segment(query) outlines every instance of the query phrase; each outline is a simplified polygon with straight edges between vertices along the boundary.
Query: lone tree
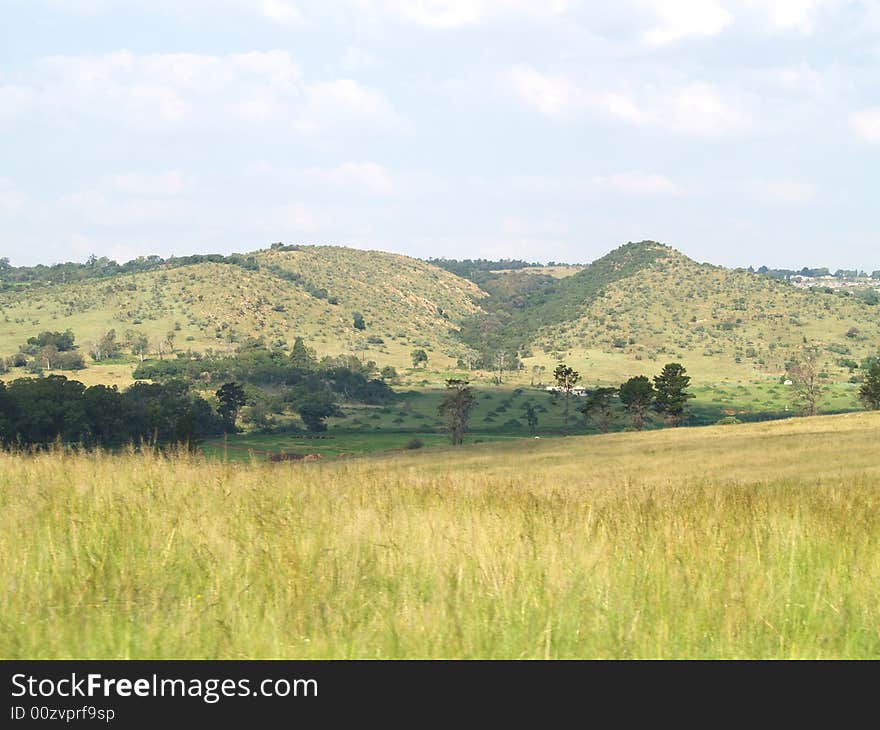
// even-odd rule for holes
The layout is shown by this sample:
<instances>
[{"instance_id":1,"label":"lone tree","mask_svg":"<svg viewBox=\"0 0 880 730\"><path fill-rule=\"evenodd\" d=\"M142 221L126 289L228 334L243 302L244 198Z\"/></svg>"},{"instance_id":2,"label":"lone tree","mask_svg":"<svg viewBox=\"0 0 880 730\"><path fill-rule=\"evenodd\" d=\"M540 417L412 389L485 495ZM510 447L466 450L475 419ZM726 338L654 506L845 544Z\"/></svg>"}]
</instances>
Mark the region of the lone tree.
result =
<instances>
[{"instance_id":1,"label":"lone tree","mask_svg":"<svg viewBox=\"0 0 880 730\"><path fill-rule=\"evenodd\" d=\"M859 399L865 408L871 410L880 410L880 359L876 358L872 358L866 372L864 381L859 390Z\"/></svg>"},{"instance_id":2,"label":"lone tree","mask_svg":"<svg viewBox=\"0 0 880 730\"><path fill-rule=\"evenodd\" d=\"M814 346L804 346L796 359L788 365L788 373L793 385L793 394L795 402L799 407L802 415L813 416L817 414L817 405L823 389L819 371L819 349Z\"/></svg>"},{"instance_id":3,"label":"lone tree","mask_svg":"<svg viewBox=\"0 0 880 730\"><path fill-rule=\"evenodd\" d=\"M645 376L632 377L620 386L619 393L620 399L630 415L634 427L638 430L643 430L648 411L654 399L654 389L650 380Z\"/></svg>"},{"instance_id":4,"label":"lone tree","mask_svg":"<svg viewBox=\"0 0 880 730\"><path fill-rule=\"evenodd\" d=\"M688 400L695 396L686 391L691 379L686 373L685 367L678 363L668 363L663 368L660 374L653 379L655 392L654 405L654 410L663 417L674 427L679 426L686 413Z\"/></svg>"},{"instance_id":5,"label":"lone tree","mask_svg":"<svg viewBox=\"0 0 880 730\"><path fill-rule=\"evenodd\" d=\"M341 416L342 412L330 393L325 391L312 391L302 388L296 394L296 398L294 402L294 409L299 415L309 432L321 432L327 430L326 418Z\"/></svg>"},{"instance_id":6,"label":"lone tree","mask_svg":"<svg viewBox=\"0 0 880 730\"><path fill-rule=\"evenodd\" d=\"M524 414L531 434L534 435L537 429L538 421L538 416L536 410L531 402L527 402L524 406Z\"/></svg>"},{"instance_id":7,"label":"lone tree","mask_svg":"<svg viewBox=\"0 0 880 730\"><path fill-rule=\"evenodd\" d=\"M359 312L353 312L353 327L358 330L366 330L366 324L363 315Z\"/></svg>"},{"instance_id":8,"label":"lone tree","mask_svg":"<svg viewBox=\"0 0 880 730\"><path fill-rule=\"evenodd\" d=\"M612 400L618 392L617 388L609 387L602 387L595 390L587 396L586 401L580 409L586 419L591 420L596 424L602 433L607 433L614 420L614 413Z\"/></svg>"},{"instance_id":9,"label":"lone tree","mask_svg":"<svg viewBox=\"0 0 880 730\"><path fill-rule=\"evenodd\" d=\"M426 352L422 349L414 349L411 353L411 357L413 365L413 368L416 368L423 364L426 365L428 361L428 356Z\"/></svg>"},{"instance_id":10,"label":"lone tree","mask_svg":"<svg viewBox=\"0 0 880 730\"><path fill-rule=\"evenodd\" d=\"M578 372L561 362L554 371L554 378L558 389L563 392L564 396L563 427L563 434L568 435L568 427L570 407L570 399L572 391L580 377Z\"/></svg>"},{"instance_id":11,"label":"lone tree","mask_svg":"<svg viewBox=\"0 0 880 730\"><path fill-rule=\"evenodd\" d=\"M380 375L381 379L387 383L399 383L399 376L396 368L390 365L387 365L381 368Z\"/></svg>"},{"instance_id":12,"label":"lone tree","mask_svg":"<svg viewBox=\"0 0 880 730\"><path fill-rule=\"evenodd\" d=\"M244 390L242 386L235 382L229 382L224 384L217 390L215 394L219 402L218 412L224 422L224 426L227 433L236 431L236 423L240 409L246 402L246 398Z\"/></svg>"},{"instance_id":13,"label":"lone tree","mask_svg":"<svg viewBox=\"0 0 880 730\"><path fill-rule=\"evenodd\" d=\"M291 365L296 368L304 370L312 370L317 363L316 359L306 346L302 337L298 336L295 339L294 344L291 350L290 357Z\"/></svg>"},{"instance_id":14,"label":"lone tree","mask_svg":"<svg viewBox=\"0 0 880 730\"><path fill-rule=\"evenodd\" d=\"M131 345L130 345L132 354L138 356L141 362L143 362L149 350L149 341L146 335L139 333L135 333L131 340Z\"/></svg>"},{"instance_id":15,"label":"lone tree","mask_svg":"<svg viewBox=\"0 0 880 730\"><path fill-rule=\"evenodd\" d=\"M463 443L472 409L476 403L476 397L467 380L453 379L447 379L446 384L447 389L438 409L439 414L446 418L452 445L459 445Z\"/></svg>"}]
</instances>

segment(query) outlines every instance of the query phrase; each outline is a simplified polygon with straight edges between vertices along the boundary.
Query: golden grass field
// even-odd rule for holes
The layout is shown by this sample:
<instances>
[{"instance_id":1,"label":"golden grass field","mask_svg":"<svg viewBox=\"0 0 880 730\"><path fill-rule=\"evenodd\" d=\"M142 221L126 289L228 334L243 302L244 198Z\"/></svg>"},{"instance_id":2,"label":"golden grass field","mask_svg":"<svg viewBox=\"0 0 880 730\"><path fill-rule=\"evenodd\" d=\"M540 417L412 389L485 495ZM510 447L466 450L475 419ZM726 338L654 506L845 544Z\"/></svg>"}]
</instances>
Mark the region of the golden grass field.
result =
<instances>
[{"instance_id":1,"label":"golden grass field","mask_svg":"<svg viewBox=\"0 0 880 730\"><path fill-rule=\"evenodd\" d=\"M618 658L880 657L880 414L852 414L772 423L510 442L317 464L229 464L186 455L0 454L0 655L4 658Z\"/></svg>"}]
</instances>

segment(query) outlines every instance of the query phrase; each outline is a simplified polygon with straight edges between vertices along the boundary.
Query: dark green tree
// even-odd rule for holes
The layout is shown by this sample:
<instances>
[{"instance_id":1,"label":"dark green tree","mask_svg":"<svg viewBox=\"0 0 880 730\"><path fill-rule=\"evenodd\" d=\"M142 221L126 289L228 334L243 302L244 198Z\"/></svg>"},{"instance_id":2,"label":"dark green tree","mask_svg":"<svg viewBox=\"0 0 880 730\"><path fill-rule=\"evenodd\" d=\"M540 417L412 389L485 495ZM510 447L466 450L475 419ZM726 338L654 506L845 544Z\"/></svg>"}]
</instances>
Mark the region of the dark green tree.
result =
<instances>
[{"instance_id":1,"label":"dark green tree","mask_svg":"<svg viewBox=\"0 0 880 730\"><path fill-rule=\"evenodd\" d=\"M630 416L634 427L638 430L643 430L648 412L654 399L654 389L650 380L645 376L636 376L628 380L620 386L619 393L620 399Z\"/></svg>"},{"instance_id":2,"label":"dark green tree","mask_svg":"<svg viewBox=\"0 0 880 730\"><path fill-rule=\"evenodd\" d=\"M330 417L343 415L341 411L329 392L321 390L303 391L297 395L294 404L294 409L299 415L308 430L312 432L326 431L327 427L325 420Z\"/></svg>"},{"instance_id":3,"label":"dark green tree","mask_svg":"<svg viewBox=\"0 0 880 730\"><path fill-rule=\"evenodd\" d=\"M674 427L679 426L686 414L688 400L695 396L686 390L690 383L691 378L687 375L684 367L678 363L668 363L663 368L660 374L653 379L655 394L653 406L655 411L669 422Z\"/></svg>"},{"instance_id":4,"label":"dark green tree","mask_svg":"<svg viewBox=\"0 0 880 730\"><path fill-rule=\"evenodd\" d=\"M452 445L462 445L467 430L471 412L476 402L476 397L467 380L449 379L446 382L446 392L438 409L439 414L446 419Z\"/></svg>"},{"instance_id":5,"label":"dark green tree","mask_svg":"<svg viewBox=\"0 0 880 730\"><path fill-rule=\"evenodd\" d=\"M614 420L613 399L618 392L617 388L609 387L600 387L588 394L580 409L586 420L592 420L603 433L608 433Z\"/></svg>"},{"instance_id":6,"label":"dark green tree","mask_svg":"<svg viewBox=\"0 0 880 730\"><path fill-rule=\"evenodd\" d=\"M411 359L413 364L413 368L416 368L423 364L426 365L428 361L428 356L426 352L422 349L414 349L411 353Z\"/></svg>"},{"instance_id":7,"label":"dark green tree","mask_svg":"<svg viewBox=\"0 0 880 730\"><path fill-rule=\"evenodd\" d=\"M353 327L358 330L366 330L366 324L363 315L359 312L355 311L357 312L353 312Z\"/></svg>"},{"instance_id":8,"label":"dark green tree","mask_svg":"<svg viewBox=\"0 0 880 730\"><path fill-rule=\"evenodd\" d=\"M859 390L859 399L865 408L871 410L880 410L880 359L871 359L871 361L864 376L864 381Z\"/></svg>"},{"instance_id":9,"label":"dark green tree","mask_svg":"<svg viewBox=\"0 0 880 730\"><path fill-rule=\"evenodd\" d=\"M531 402L527 402L524 406L524 414L531 434L534 435L536 432L538 424L538 416L536 410Z\"/></svg>"},{"instance_id":10,"label":"dark green tree","mask_svg":"<svg viewBox=\"0 0 880 730\"><path fill-rule=\"evenodd\" d=\"M218 389L215 394L219 402L218 408L218 412L224 422L227 432L236 432L236 423L240 409L247 403L246 395L243 387L235 382L226 382Z\"/></svg>"},{"instance_id":11,"label":"dark green tree","mask_svg":"<svg viewBox=\"0 0 880 730\"><path fill-rule=\"evenodd\" d=\"M306 346L302 337L296 337L290 356L291 364L295 367L304 370L314 370L317 364L317 359L311 354Z\"/></svg>"},{"instance_id":12,"label":"dark green tree","mask_svg":"<svg viewBox=\"0 0 880 730\"><path fill-rule=\"evenodd\" d=\"M42 348L48 346L54 346L58 352L64 352L72 350L76 347L74 333L69 329L64 332L55 332L45 331L34 337L28 338L27 345L21 349L31 354L35 354Z\"/></svg>"},{"instance_id":13,"label":"dark green tree","mask_svg":"<svg viewBox=\"0 0 880 730\"><path fill-rule=\"evenodd\" d=\"M556 386L564 395L563 430L564 434L568 435L568 428L570 408L570 400L573 389L578 381L580 377L578 372L561 362L554 371L554 377Z\"/></svg>"}]
</instances>

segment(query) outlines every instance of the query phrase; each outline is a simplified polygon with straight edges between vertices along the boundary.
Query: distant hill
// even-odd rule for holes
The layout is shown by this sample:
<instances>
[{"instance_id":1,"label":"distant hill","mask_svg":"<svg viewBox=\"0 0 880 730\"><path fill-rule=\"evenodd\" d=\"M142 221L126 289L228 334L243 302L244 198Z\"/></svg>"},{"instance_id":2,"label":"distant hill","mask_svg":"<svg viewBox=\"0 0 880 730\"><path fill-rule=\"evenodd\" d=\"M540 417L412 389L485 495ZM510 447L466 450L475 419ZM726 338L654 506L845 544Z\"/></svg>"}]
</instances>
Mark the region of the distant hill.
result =
<instances>
[{"instance_id":1,"label":"distant hill","mask_svg":"<svg viewBox=\"0 0 880 730\"><path fill-rule=\"evenodd\" d=\"M613 373L625 360L635 364L635 371L653 372L659 363L678 359L704 378L736 379L779 375L804 343L816 344L822 350L824 367L832 381L844 381L851 377L851 366L877 354L880 347L880 309L849 293L802 289L745 271L697 263L671 248L651 242L624 245L580 273L560 282L557 303L552 300L535 310L547 320L536 331L530 344L538 359L554 352L579 362L598 360L600 372L611 360Z\"/></svg>"},{"instance_id":2,"label":"distant hill","mask_svg":"<svg viewBox=\"0 0 880 730\"><path fill-rule=\"evenodd\" d=\"M413 347L425 348L436 365L454 363L462 346L456 338L457 323L476 311L483 293L475 284L425 262L395 254L325 246L306 246L260 251L235 259L237 263L206 262L182 265L174 261L140 273L115 273L72 283L52 284L38 281L23 289L8 289L0 294L0 354L11 356L26 339L43 331L72 329L80 346L95 342L109 329L114 328L120 340L129 332L147 335L154 348L173 331L175 349L229 350L251 335L290 342L300 335L321 354L358 353L380 362L407 364ZM354 313L361 312L366 326L362 331L353 326Z\"/></svg>"},{"instance_id":3,"label":"distant hill","mask_svg":"<svg viewBox=\"0 0 880 730\"><path fill-rule=\"evenodd\" d=\"M507 366L521 360L527 375L534 367L550 371L562 359L581 369L586 380L614 382L637 373L654 373L663 362L679 360L704 382L777 379L803 343L819 345L829 380L842 383L857 377L860 363L880 349L880 306L862 292L800 287L742 269L732 270L695 262L674 249L652 241L627 243L586 266L541 266L522 261L423 261L395 254L327 246L277 246L247 254L142 259L122 265L106 261L0 271L0 356L11 356L28 338L46 330L72 330L84 351L112 327L120 340L147 335L152 357L170 334L175 351L230 351L251 336L289 344L299 335L321 355L354 354L381 364L409 367L412 349L427 350L430 370L446 372L462 363L491 370L499 352ZM364 329L355 326L355 314L362 314Z\"/></svg>"}]
</instances>

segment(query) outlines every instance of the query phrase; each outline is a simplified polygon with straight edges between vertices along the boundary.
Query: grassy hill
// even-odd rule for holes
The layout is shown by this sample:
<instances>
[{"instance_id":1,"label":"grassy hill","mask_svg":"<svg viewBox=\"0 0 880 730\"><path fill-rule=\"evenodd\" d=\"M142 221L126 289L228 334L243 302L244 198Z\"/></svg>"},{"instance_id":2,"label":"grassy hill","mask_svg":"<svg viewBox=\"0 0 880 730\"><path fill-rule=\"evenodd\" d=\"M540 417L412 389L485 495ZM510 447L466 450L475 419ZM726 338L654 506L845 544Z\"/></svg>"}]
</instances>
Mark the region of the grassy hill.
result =
<instances>
[{"instance_id":1,"label":"grassy hill","mask_svg":"<svg viewBox=\"0 0 880 730\"><path fill-rule=\"evenodd\" d=\"M0 656L7 658L625 658L872 658L880 655L880 469L876 457L878 414L854 414L770 423L487 444L314 464L223 463L186 455L61 452L36 454L0 453L0 572L10 588L0 594L0 616L13 630L0 632Z\"/></svg>"},{"instance_id":2,"label":"grassy hill","mask_svg":"<svg viewBox=\"0 0 880 730\"><path fill-rule=\"evenodd\" d=\"M230 351L251 335L289 344L300 335L321 355L353 353L400 369L409 368L412 349L424 348L429 356L428 368L407 374L408 385L436 384L455 370L458 359L478 363L468 378L488 382L495 352L520 355L525 369L506 376L508 383L546 382L561 359L579 369L585 383L618 383L635 374L654 374L666 361L681 360L701 387L731 383L765 389L748 397L766 408L783 408L784 394L769 392L803 343L818 345L834 408L855 407L853 379L863 358L876 354L880 343L880 308L844 290L803 289L756 274L698 263L667 246L650 241L625 244L587 266L540 267L522 262L437 262L445 267L395 254L325 246L286 246L210 261L160 262L138 273L107 265L110 275L64 283L83 271L64 268L53 283L24 282L0 292L0 355L11 355L29 337L41 331L72 329L84 350L112 327L120 338L137 333L148 335L154 353L171 331L176 351ZM87 379L98 382L127 382L121 365L92 367ZM364 315L365 330L352 326L356 311Z\"/></svg>"},{"instance_id":3,"label":"grassy hill","mask_svg":"<svg viewBox=\"0 0 880 730\"><path fill-rule=\"evenodd\" d=\"M674 359L685 363L693 375L704 381L777 379L804 343L814 344L822 350L822 366L831 382L845 382L851 377L850 365L878 352L880 345L880 309L846 293L802 289L741 270L731 270L696 262L670 248L649 242L622 247L581 272L561 281L567 288L548 307L564 316L544 317L545 323L537 329L532 344L536 362L552 363L554 354L574 363L594 380L617 379L622 369L633 374L653 372L663 363Z\"/></svg>"},{"instance_id":4,"label":"grassy hill","mask_svg":"<svg viewBox=\"0 0 880 730\"><path fill-rule=\"evenodd\" d=\"M121 340L127 330L148 335L154 347L173 331L175 349L230 350L250 335L291 342L295 336L302 336L321 354L359 353L382 364L408 365L412 348L423 347L436 366L453 365L462 347L456 340L457 322L477 310L482 291L474 284L427 263L400 255L335 247L295 247L299 250L260 251L249 257L248 267L224 263L203 263L114 276L69 284L37 285L0 294L0 355L16 353L19 345L42 330L73 330L79 343L85 347L113 327ZM367 325L363 331L353 328L353 313L361 312Z\"/></svg>"}]
</instances>

